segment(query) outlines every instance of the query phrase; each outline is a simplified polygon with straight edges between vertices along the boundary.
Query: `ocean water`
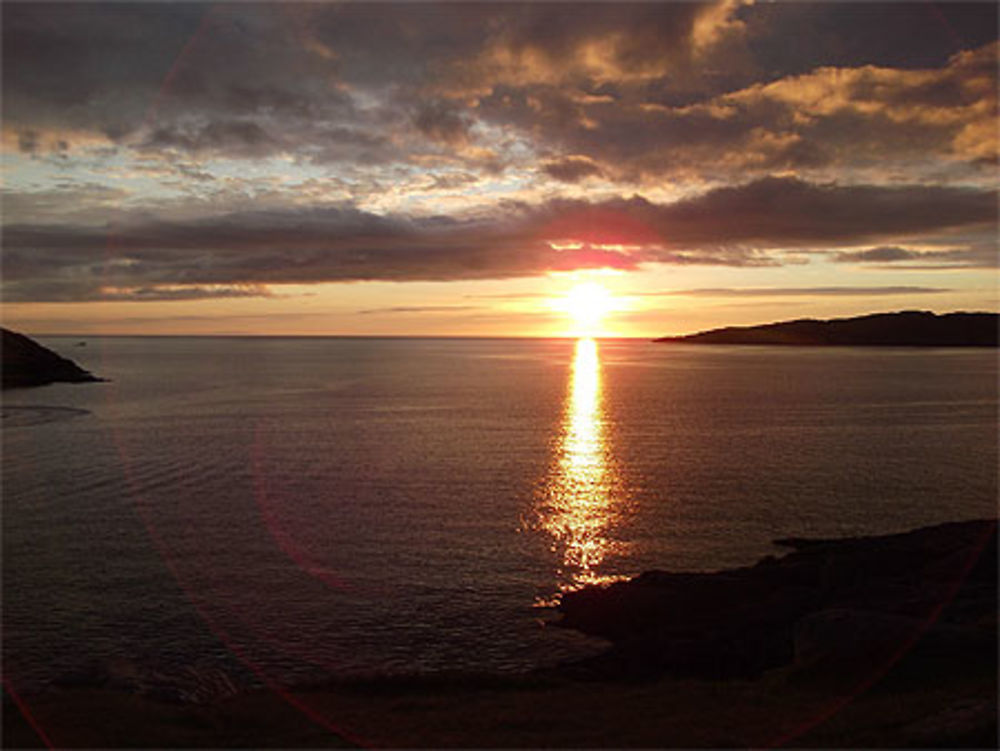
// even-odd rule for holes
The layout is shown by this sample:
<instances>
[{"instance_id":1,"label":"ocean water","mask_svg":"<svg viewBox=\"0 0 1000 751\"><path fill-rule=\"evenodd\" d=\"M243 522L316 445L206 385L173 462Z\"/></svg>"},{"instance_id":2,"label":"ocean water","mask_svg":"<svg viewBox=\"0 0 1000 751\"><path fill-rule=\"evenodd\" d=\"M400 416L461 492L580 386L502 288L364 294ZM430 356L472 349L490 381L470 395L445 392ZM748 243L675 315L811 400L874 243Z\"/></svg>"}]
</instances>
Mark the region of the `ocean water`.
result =
<instances>
[{"instance_id":1,"label":"ocean water","mask_svg":"<svg viewBox=\"0 0 1000 751\"><path fill-rule=\"evenodd\" d=\"M86 340L39 338L112 382L11 391L3 394L3 649L5 681L26 692L114 661L177 676L189 671L221 671L238 683L307 681L347 675L469 670L518 671L593 651L599 643L548 625L559 592L651 569L708 570L754 563L782 536L836 536L903 531L917 526L997 514L997 358L989 350L736 348L653 344L644 341L283 338L90 338Z\"/></svg>"}]
</instances>

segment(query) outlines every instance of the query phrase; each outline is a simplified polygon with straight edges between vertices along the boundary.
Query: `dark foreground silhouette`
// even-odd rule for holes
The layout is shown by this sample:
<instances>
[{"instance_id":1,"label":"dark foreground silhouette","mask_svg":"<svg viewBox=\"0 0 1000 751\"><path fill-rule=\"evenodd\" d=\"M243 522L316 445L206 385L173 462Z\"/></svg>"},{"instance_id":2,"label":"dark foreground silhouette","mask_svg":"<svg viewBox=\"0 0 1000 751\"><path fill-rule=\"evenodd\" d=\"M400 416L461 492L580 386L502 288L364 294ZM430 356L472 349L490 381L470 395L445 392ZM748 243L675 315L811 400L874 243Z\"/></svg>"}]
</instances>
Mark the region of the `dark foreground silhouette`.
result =
<instances>
[{"instance_id":1,"label":"dark foreground silhouette","mask_svg":"<svg viewBox=\"0 0 1000 751\"><path fill-rule=\"evenodd\" d=\"M790 665L812 671L844 671L851 665L865 669L887 668L902 655L926 660L996 657L994 620L997 606L997 555L995 522L949 523L898 535L827 540L785 539L774 542L795 550L782 558L769 557L750 567L711 573L647 572L632 580L566 594L560 606L564 626L609 639L616 645L607 653L577 667L610 676L645 676L663 673L711 678L755 678L767 670Z\"/></svg>"},{"instance_id":2,"label":"dark foreground silhouette","mask_svg":"<svg viewBox=\"0 0 1000 751\"><path fill-rule=\"evenodd\" d=\"M0 332L2 336L2 353L0 359L2 366L2 389L12 388L38 386L59 382L77 383L102 381L70 360L62 357L22 334L3 328Z\"/></svg>"},{"instance_id":3,"label":"dark foreground silhouette","mask_svg":"<svg viewBox=\"0 0 1000 751\"><path fill-rule=\"evenodd\" d=\"M690 335L659 338L653 341L700 344L818 346L901 346L924 347L997 347L1000 340L1000 315L993 313L952 313L940 315L924 311L904 311L825 321L805 319L754 326L721 328Z\"/></svg>"},{"instance_id":4,"label":"dark foreground silhouette","mask_svg":"<svg viewBox=\"0 0 1000 751\"><path fill-rule=\"evenodd\" d=\"M286 689L284 696L262 689L202 702L157 692L139 666L118 667L86 685L76 684L20 699L35 723L55 747L337 747L355 743L367 747L606 747L745 748L749 747L884 748L997 748L997 557L995 520L940 525L906 534L839 540L783 540L794 552L745 568L706 574L652 572L606 588L590 588L564 598L562 624L613 639L610 649L599 657L519 676L449 675L346 680ZM4 705L4 745L10 747L42 745L38 736L9 699Z\"/></svg>"}]
</instances>

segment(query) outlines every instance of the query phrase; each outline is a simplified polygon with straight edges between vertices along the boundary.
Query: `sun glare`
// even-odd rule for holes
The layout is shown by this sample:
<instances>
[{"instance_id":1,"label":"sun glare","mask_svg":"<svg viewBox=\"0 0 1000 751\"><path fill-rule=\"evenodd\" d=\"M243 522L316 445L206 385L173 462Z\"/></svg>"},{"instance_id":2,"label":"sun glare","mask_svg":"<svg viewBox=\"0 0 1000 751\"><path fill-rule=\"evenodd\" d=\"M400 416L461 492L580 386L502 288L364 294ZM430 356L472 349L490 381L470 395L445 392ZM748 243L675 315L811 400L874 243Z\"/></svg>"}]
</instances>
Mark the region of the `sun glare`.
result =
<instances>
[{"instance_id":1,"label":"sun glare","mask_svg":"<svg viewBox=\"0 0 1000 751\"><path fill-rule=\"evenodd\" d=\"M614 309L614 301L612 295L604 286L595 282L578 283L566 295L558 301L557 307L565 311L573 321L576 335L581 336L592 336L600 333L599 329L603 320L608 313Z\"/></svg>"}]
</instances>

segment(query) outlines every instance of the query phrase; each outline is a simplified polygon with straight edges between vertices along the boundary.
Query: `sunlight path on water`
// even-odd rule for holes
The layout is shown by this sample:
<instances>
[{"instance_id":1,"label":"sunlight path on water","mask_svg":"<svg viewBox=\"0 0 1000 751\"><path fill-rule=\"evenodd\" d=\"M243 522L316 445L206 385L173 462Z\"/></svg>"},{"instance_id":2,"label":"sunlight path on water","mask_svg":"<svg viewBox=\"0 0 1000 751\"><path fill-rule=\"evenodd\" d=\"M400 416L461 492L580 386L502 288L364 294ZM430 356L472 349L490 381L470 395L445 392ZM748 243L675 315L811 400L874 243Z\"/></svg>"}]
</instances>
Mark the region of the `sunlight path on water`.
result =
<instances>
[{"instance_id":1,"label":"sunlight path on water","mask_svg":"<svg viewBox=\"0 0 1000 751\"><path fill-rule=\"evenodd\" d=\"M551 538L552 549L558 556L556 576L558 591L574 590L588 584L601 583L619 578L603 570L607 557L623 553L623 543L613 534L622 523L627 507L627 500L620 473L614 460L608 436L598 344L591 337L577 340L560 432L550 472L540 492L539 513L540 526Z\"/></svg>"}]
</instances>

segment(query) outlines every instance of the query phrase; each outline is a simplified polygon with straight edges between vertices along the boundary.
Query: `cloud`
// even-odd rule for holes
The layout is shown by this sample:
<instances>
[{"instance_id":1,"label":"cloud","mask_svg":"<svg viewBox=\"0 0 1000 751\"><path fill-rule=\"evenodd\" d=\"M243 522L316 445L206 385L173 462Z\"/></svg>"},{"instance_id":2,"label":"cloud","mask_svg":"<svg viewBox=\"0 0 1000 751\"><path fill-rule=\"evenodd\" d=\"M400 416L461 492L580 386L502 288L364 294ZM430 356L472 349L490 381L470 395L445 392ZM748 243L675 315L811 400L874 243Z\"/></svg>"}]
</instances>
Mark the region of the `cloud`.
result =
<instances>
[{"instance_id":1,"label":"cloud","mask_svg":"<svg viewBox=\"0 0 1000 751\"><path fill-rule=\"evenodd\" d=\"M530 299L551 298L550 294L538 292L522 292L520 293L504 293L482 294L473 294L465 295L466 298L481 299Z\"/></svg>"},{"instance_id":2,"label":"cloud","mask_svg":"<svg viewBox=\"0 0 1000 751\"><path fill-rule=\"evenodd\" d=\"M430 139L449 144L463 144L468 140L470 124L469 118L457 107L446 101L438 100L424 103L420 105L414 117L414 123L419 131Z\"/></svg>"},{"instance_id":3,"label":"cloud","mask_svg":"<svg viewBox=\"0 0 1000 751\"><path fill-rule=\"evenodd\" d=\"M178 302L214 299L263 298L276 296L265 286L253 284L218 285L174 284L157 284L142 286L119 286L106 284L111 275L103 279L98 275L75 278L65 278L69 274L62 274L63 278L57 277L40 280L5 282L3 298L7 303L26 302Z\"/></svg>"},{"instance_id":4,"label":"cloud","mask_svg":"<svg viewBox=\"0 0 1000 751\"><path fill-rule=\"evenodd\" d=\"M23 130L18 133L18 147L21 152L26 153L33 153L37 150L39 145L38 134L35 130L31 129Z\"/></svg>"},{"instance_id":5,"label":"cloud","mask_svg":"<svg viewBox=\"0 0 1000 751\"><path fill-rule=\"evenodd\" d=\"M508 163L569 185L595 175L628 183L744 181L780 170L842 178L862 169L883 180L897 171L957 169L950 179L990 179L982 170L996 160L996 8L989 4L947 4L934 12L898 5L750 4L723 0L705 3L179 4L143 3L3 4L3 81L5 128L26 154L109 143L144 158L247 159L269 155L309 164L401 167L445 163L488 173ZM888 40L882 28L906 30Z\"/></svg>"},{"instance_id":6,"label":"cloud","mask_svg":"<svg viewBox=\"0 0 1000 751\"><path fill-rule=\"evenodd\" d=\"M853 286L832 286L828 287L770 288L707 288L685 289L646 293L634 293L633 296L683 296L706 297L790 297L835 296L881 296L923 294L935 294L953 291L947 288L911 286L889 286L875 287Z\"/></svg>"},{"instance_id":7,"label":"cloud","mask_svg":"<svg viewBox=\"0 0 1000 751\"><path fill-rule=\"evenodd\" d=\"M463 95L475 92L484 93L490 86L513 87L539 85L560 87L610 83L651 81L681 70L694 74L692 63L698 47L705 46L713 32L728 23L731 2L650 4L645 3L585 4L572 9L553 4L519 5L486 12L494 30L481 41L474 55L448 61L454 66L444 80L446 85L464 84Z\"/></svg>"},{"instance_id":8,"label":"cloud","mask_svg":"<svg viewBox=\"0 0 1000 751\"><path fill-rule=\"evenodd\" d=\"M4 218L7 223L25 221L35 224L105 224L131 194L123 188L114 188L94 182L71 182L67 181L45 190L16 191L9 188L0 188Z\"/></svg>"},{"instance_id":9,"label":"cloud","mask_svg":"<svg viewBox=\"0 0 1000 751\"><path fill-rule=\"evenodd\" d=\"M593 160L586 156L572 155L549 161L542 165L542 170L550 176L558 180L571 183L576 183L588 177L595 176L602 174L602 169Z\"/></svg>"},{"instance_id":10,"label":"cloud","mask_svg":"<svg viewBox=\"0 0 1000 751\"><path fill-rule=\"evenodd\" d=\"M495 83L477 99L476 112L481 119L519 129L552 150L588 158L608 175L624 182L643 180L648 184L666 177L724 182L785 170L828 176L858 173L881 179L897 173L934 175L937 182L950 169L957 177L988 179L983 169L997 160L997 44L993 42L974 50L957 52L940 67L914 70L865 65L857 67L820 67L798 74L743 81L741 86L716 92L707 84L688 92L675 92L666 80L641 85L622 79L599 87L592 84L570 85L541 80L502 85Z\"/></svg>"},{"instance_id":11,"label":"cloud","mask_svg":"<svg viewBox=\"0 0 1000 751\"><path fill-rule=\"evenodd\" d=\"M3 83L6 127L39 131L38 146L51 147L55 140L42 135L56 128L89 134L128 148L147 152L164 148L177 153L224 155L237 158L323 147L330 129L369 126L376 120L383 131L385 112L369 107L362 113L338 79L335 65L303 49L289 9L267 4L236 6L191 4L133 3L50 4L45 7L17 2L3 6Z\"/></svg>"},{"instance_id":12,"label":"cloud","mask_svg":"<svg viewBox=\"0 0 1000 751\"><path fill-rule=\"evenodd\" d=\"M920 256L919 252L896 246L880 246L859 251L849 251L839 252L834 255L834 260L838 262L889 262L912 259Z\"/></svg>"},{"instance_id":13,"label":"cloud","mask_svg":"<svg viewBox=\"0 0 1000 751\"><path fill-rule=\"evenodd\" d=\"M598 202L558 199L535 205L508 203L466 217L379 215L349 205L236 212L174 221L137 214L109 228L83 224L20 224L4 227L4 296L9 301L98 299L103 288L152 289L250 286L370 280L397 281L513 278L579 269L610 268L629 271L650 263L749 266L780 265L787 249L841 248L871 241L932 237L943 232L983 233L982 249L988 249L996 231L996 191L924 186L900 187L817 185L790 178L770 178L735 187L718 189L672 204L657 204L639 196Z\"/></svg>"},{"instance_id":14,"label":"cloud","mask_svg":"<svg viewBox=\"0 0 1000 751\"><path fill-rule=\"evenodd\" d=\"M814 184L793 178L770 177L743 185L716 189L699 196L664 207L656 218L658 228L670 243L683 247L739 243L750 243L765 247L797 246L805 247L811 244L857 243L869 238L915 236L956 227L978 226L990 232L997 222L997 191L915 185L887 187L871 185Z\"/></svg>"},{"instance_id":15,"label":"cloud","mask_svg":"<svg viewBox=\"0 0 1000 751\"><path fill-rule=\"evenodd\" d=\"M547 216L549 234L567 241L576 239L595 247L640 246L644 260L671 263L719 263L733 265L750 265L776 262L769 250L857 245L873 240L932 236L954 228L970 228L989 238L994 235L997 218L997 191L917 185L888 187L869 185L814 184L793 178L770 177L738 186L714 189L697 196L669 204L655 204L639 196L609 200L599 204L568 200L552 201L537 211Z\"/></svg>"},{"instance_id":16,"label":"cloud","mask_svg":"<svg viewBox=\"0 0 1000 751\"><path fill-rule=\"evenodd\" d=\"M942 250L918 250L895 246L882 246L856 251L841 251L833 254L832 260L839 263L886 264L892 267L913 270L919 269L992 268L1000 266L1000 250L995 242L986 242L963 248L953 248ZM910 262L905 264L898 263L903 261Z\"/></svg>"},{"instance_id":17,"label":"cloud","mask_svg":"<svg viewBox=\"0 0 1000 751\"><path fill-rule=\"evenodd\" d=\"M578 268L637 268L639 261L619 252L589 248L565 253L554 251L537 235L530 221L511 226L433 217L422 219L379 216L349 208L337 209L242 213L188 222L141 222L110 233L90 227L14 226L4 232L5 256L4 295L8 301L65 299L71 290L80 289L80 299L94 299L100 287L158 287L164 285L214 285L302 283L371 280L401 281L510 278Z\"/></svg>"},{"instance_id":18,"label":"cloud","mask_svg":"<svg viewBox=\"0 0 1000 751\"><path fill-rule=\"evenodd\" d=\"M137 126L149 104L149 97L157 92L185 44L197 30L206 9L191 5L168 8L146 4L67 4L42 6L28 3L16 3L3 6L3 80L5 119L9 124L34 127L86 128L96 132L120 134Z\"/></svg>"},{"instance_id":19,"label":"cloud","mask_svg":"<svg viewBox=\"0 0 1000 751\"><path fill-rule=\"evenodd\" d=\"M942 2L911 4L862 2L849 4L809 2L805 3L758 3L740 14L747 26L746 33L751 40L755 59L764 70L802 73L819 66L853 67L867 65L913 69L937 67L959 49L977 47L996 38L998 11L996 4L973 2Z\"/></svg>"},{"instance_id":20,"label":"cloud","mask_svg":"<svg viewBox=\"0 0 1000 751\"><path fill-rule=\"evenodd\" d=\"M139 149L175 149L195 154L223 152L235 156L261 156L269 154L280 147L280 140L255 122L247 120L229 120L197 124L181 123L158 127L147 134L140 144Z\"/></svg>"},{"instance_id":21,"label":"cloud","mask_svg":"<svg viewBox=\"0 0 1000 751\"><path fill-rule=\"evenodd\" d=\"M227 286L221 285L207 286L187 285L183 286L167 285L144 287L103 287L97 290L94 300L107 301L186 301L206 299L244 298L253 297L268 297L272 296L267 288L259 285L249 285Z\"/></svg>"},{"instance_id":22,"label":"cloud","mask_svg":"<svg viewBox=\"0 0 1000 751\"><path fill-rule=\"evenodd\" d=\"M743 120L773 132L781 130L817 144L832 159L845 163L919 156L922 150L930 150L943 157L972 160L996 159L997 66L998 44L993 42L978 49L955 54L943 68L916 70L882 68L870 65L854 68L821 67L807 74L755 85L717 100L720 106L733 107Z\"/></svg>"},{"instance_id":23,"label":"cloud","mask_svg":"<svg viewBox=\"0 0 1000 751\"><path fill-rule=\"evenodd\" d=\"M482 309L482 306L460 305L427 305L425 306L402 306L386 307L358 310L355 314L362 315L374 315L408 313L442 313L459 312Z\"/></svg>"}]
</instances>

